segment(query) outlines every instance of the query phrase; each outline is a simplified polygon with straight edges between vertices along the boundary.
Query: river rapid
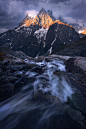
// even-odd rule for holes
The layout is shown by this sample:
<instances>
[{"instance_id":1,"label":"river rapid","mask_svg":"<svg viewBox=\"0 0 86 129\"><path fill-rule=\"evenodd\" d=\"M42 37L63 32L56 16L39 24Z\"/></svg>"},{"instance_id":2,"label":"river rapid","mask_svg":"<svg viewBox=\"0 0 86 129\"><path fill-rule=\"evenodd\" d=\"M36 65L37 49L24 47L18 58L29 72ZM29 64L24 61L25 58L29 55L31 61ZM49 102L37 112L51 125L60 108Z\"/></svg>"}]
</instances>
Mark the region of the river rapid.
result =
<instances>
[{"instance_id":1,"label":"river rapid","mask_svg":"<svg viewBox=\"0 0 86 129\"><path fill-rule=\"evenodd\" d=\"M0 129L77 129L81 128L78 124L78 123L73 120L66 111L66 108L71 106L68 103L68 98L72 99L71 98L71 95L78 91L77 90L70 82L66 74L66 70L65 68L64 61L60 59L56 58L49 57L40 62L30 61L26 60L25 59L26 63L32 64L36 64L40 68L38 73L37 69L34 70L34 69L26 71L27 78L30 80L25 86L21 88L21 91L13 96L7 100L4 100L6 101L0 103ZM22 71L19 72L22 74Z\"/></svg>"}]
</instances>

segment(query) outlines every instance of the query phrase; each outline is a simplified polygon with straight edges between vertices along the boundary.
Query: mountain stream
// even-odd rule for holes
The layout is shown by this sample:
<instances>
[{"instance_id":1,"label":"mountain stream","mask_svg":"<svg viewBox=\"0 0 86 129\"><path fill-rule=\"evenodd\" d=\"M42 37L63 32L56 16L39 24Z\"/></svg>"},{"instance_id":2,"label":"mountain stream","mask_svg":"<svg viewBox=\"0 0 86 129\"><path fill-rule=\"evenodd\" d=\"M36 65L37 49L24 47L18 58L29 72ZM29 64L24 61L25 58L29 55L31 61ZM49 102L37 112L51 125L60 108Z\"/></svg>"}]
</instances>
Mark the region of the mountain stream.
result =
<instances>
[{"instance_id":1,"label":"mountain stream","mask_svg":"<svg viewBox=\"0 0 86 129\"><path fill-rule=\"evenodd\" d=\"M26 71L26 73L25 73L30 81L23 87L22 87L21 91L12 97L5 101L0 103L0 129L70 129L79 129L80 127L66 112L66 110L65 110L69 105L67 104L68 98L71 98L71 95L76 92L77 92L77 89L73 87L68 78L66 74L66 71L64 63L61 59L55 58L50 57L48 60L48 58L43 60L42 62L37 62L33 61L29 62L31 64L35 64L40 68L39 71L32 69L32 71ZM20 71L21 73L22 75L22 71ZM28 60L26 62L28 63Z\"/></svg>"}]
</instances>

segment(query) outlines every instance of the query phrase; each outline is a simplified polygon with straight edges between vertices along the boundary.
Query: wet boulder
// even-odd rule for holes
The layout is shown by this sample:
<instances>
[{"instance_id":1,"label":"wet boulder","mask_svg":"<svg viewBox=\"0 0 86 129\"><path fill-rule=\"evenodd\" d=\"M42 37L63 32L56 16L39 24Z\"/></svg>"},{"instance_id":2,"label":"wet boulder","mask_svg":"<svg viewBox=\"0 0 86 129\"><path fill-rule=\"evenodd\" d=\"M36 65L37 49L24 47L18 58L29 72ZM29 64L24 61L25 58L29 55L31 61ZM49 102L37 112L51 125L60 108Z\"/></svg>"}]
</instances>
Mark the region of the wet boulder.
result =
<instances>
[{"instance_id":1,"label":"wet boulder","mask_svg":"<svg viewBox=\"0 0 86 129\"><path fill-rule=\"evenodd\" d=\"M6 82L10 82L15 83L15 82L18 78L14 76L9 76L6 78Z\"/></svg>"},{"instance_id":2,"label":"wet boulder","mask_svg":"<svg viewBox=\"0 0 86 129\"><path fill-rule=\"evenodd\" d=\"M9 83L5 84L4 84L0 86L0 101L1 101L10 97L15 93L15 84Z\"/></svg>"},{"instance_id":3,"label":"wet boulder","mask_svg":"<svg viewBox=\"0 0 86 129\"><path fill-rule=\"evenodd\" d=\"M15 71L22 70L24 66L25 65L12 65L10 66L11 70Z\"/></svg>"},{"instance_id":4,"label":"wet boulder","mask_svg":"<svg viewBox=\"0 0 86 129\"><path fill-rule=\"evenodd\" d=\"M86 127L86 123L84 122L86 122L85 119L85 118L80 111L74 109L69 106L67 106L66 105L65 110L74 121L77 122L84 128Z\"/></svg>"},{"instance_id":5,"label":"wet boulder","mask_svg":"<svg viewBox=\"0 0 86 129\"><path fill-rule=\"evenodd\" d=\"M44 72L44 69L41 68L43 67L37 66L35 67L30 71L35 72L41 74Z\"/></svg>"},{"instance_id":6,"label":"wet boulder","mask_svg":"<svg viewBox=\"0 0 86 129\"><path fill-rule=\"evenodd\" d=\"M62 109L63 107L62 108L62 103L59 97L57 97L50 94L52 93L48 92L45 92L44 94L42 90L38 90L34 95L34 100L39 100L43 101L44 100L50 102L51 104L55 104L58 109Z\"/></svg>"},{"instance_id":7,"label":"wet boulder","mask_svg":"<svg viewBox=\"0 0 86 129\"><path fill-rule=\"evenodd\" d=\"M3 70L0 66L0 75L3 71Z\"/></svg>"},{"instance_id":8,"label":"wet boulder","mask_svg":"<svg viewBox=\"0 0 86 129\"><path fill-rule=\"evenodd\" d=\"M41 62L46 58L43 56L38 56L39 57L35 58L35 61L37 62Z\"/></svg>"},{"instance_id":9,"label":"wet boulder","mask_svg":"<svg viewBox=\"0 0 86 129\"><path fill-rule=\"evenodd\" d=\"M1 75L0 78L0 83L5 83L6 81L7 75L3 74L5 75Z\"/></svg>"},{"instance_id":10,"label":"wet boulder","mask_svg":"<svg viewBox=\"0 0 86 129\"><path fill-rule=\"evenodd\" d=\"M74 108L80 111L84 114L86 115L86 99L83 95L79 94L73 94L71 100L69 97L69 101L68 99L70 105Z\"/></svg>"},{"instance_id":11,"label":"wet boulder","mask_svg":"<svg viewBox=\"0 0 86 129\"><path fill-rule=\"evenodd\" d=\"M38 65L36 64L27 64L24 66L28 69L33 69L34 67L38 67Z\"/></svg>"},{"instance_id":12,"label":"wet boulder","mask_svg":"<svg viewBox=\"0 0 86 129\"><path fill-rule=\"evenodd\" d=\"M73 85L80 90L85 97L86 97L86 72L85 74L86 68L86 59L84 58L77 57L75 58L70 58L65 62L66 68L70 81L72 84Z\"/></svg>"}]
</instances>

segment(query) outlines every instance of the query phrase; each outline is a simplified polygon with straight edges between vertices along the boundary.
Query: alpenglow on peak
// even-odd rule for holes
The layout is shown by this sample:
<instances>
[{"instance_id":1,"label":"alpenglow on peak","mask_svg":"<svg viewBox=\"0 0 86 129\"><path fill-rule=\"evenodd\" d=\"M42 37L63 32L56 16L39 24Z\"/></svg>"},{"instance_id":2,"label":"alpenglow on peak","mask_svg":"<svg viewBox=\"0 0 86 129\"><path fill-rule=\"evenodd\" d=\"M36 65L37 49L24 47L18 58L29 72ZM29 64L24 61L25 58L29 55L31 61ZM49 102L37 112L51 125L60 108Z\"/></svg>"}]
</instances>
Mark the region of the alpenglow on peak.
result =
<instances>
[{"instance_id":1,"label":"alpenglow on peak","mask_svg":"<svg viewBox=\"0 0 86 129\"><path fill-rule=\"evenodd\" d=\"M36 15L38 16L33 17L26 15L26 16L23 20L19 25L20 26L24 26L28 27L32 25L37 25L45 29L49 28L52 24L56 23L61 24L68 26L70 25L64 23L59 20L55 20L54 16L50 14L53 14L51 12L53 11L49 11L45 12L47 11L42 7L38 14Z\"/></svg>"}]
</instances>

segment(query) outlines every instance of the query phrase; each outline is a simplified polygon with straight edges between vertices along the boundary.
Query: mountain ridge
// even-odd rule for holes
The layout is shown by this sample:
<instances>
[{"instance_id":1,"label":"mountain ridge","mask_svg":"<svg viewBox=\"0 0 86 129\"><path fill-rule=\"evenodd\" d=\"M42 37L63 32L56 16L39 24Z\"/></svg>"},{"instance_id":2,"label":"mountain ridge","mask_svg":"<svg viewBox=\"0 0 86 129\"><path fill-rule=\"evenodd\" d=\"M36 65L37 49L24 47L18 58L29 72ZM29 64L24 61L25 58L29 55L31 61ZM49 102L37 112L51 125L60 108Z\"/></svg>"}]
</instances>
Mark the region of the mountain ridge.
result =
<instances>
[{"instance_id":1,"label":"mountain ridge","mask_svg":"<svg viewBox=\"0 0 86 129\"><path fill-rule=\"evenodd\" d=\"M78 19L77 21L73 23L69 23L70 26L74 26L72 27L75 28L76 32L78 32L79 33L81 38L85 36L86 34L86 26L85 28L84 24L82 24ZM67 22L65 18L61 15L59 15L58 18L60 21L66 24L67 24ZM82 35L81 36L81 34L82 34Z\"/></svg>"},{"instance_id":2,"label":"mountain ridge","mask_svg":"<svg viewBox=\"0 0 86 129\"><path fill-rule=\"evenodd\" d=\"M65 23L64 23L59 20L56 20L52 14L53 13L49 10L46 12L44 8L42 8L37 15L37 17L36 15L33 19L33 17L29 17L28 14L26 16L23 20L19 25L19 26L24 25L26 25L28 27L31 25L37 25L41 26L46 29L50 27L51 25L55 23L62 24L67 26L74 27L69 25ZM47 14L47 12L48 12L48 13Z\"/></svg>"},{"instance_id":3,"label":"mountain ridge","mask_svg":"<svg viewBox=\"0 0 86 129\"><path fill-rule=\"evenodd\" d=\"M42 55L47 54L45 53L51 54L54 49L65 44L79 39L79 35L72 26L70 26L67 24L63 23L59 20L55 20L55 21L48 15L46 11L42 8L39 12L37 16L34 18L31 17L27 15L26 16L23 20L19 25L19 26L12 30L10 30L0 35L0 46L2 46L10 49L16 51L22 51L29 56L34 57L36 57L38 55Z\"/></svg>"}]
</instances>

